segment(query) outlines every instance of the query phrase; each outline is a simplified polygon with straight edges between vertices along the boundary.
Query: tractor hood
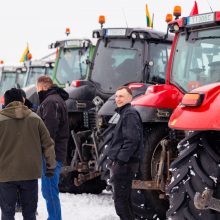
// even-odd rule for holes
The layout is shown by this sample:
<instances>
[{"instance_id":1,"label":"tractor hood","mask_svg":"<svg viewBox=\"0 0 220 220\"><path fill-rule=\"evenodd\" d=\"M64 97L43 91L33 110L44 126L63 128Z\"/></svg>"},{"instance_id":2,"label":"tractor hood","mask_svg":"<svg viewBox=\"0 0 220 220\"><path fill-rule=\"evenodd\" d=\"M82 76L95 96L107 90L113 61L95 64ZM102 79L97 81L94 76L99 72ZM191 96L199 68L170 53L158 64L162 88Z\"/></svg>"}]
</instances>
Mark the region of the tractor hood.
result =
<instances>
[{"instance_id":1,"label":"tractor hood","mask_svg":"<svg viewBox=\"0 0 220 220\"><path fill-rule=\"evenodd\" d=\"M219 115L220 109L220 83L214 83L204 86L200 87L191 91L190 93L186 94L187 95L189 94L194 95L194 94L198 95L202 98L200 102L198 102L197 106L193 106L187 105L187 100L190 104L193 101L185 98L186 102L183 102L184 98L178 107L174 110L169 122L169 127L174 129L185 130L220 130L220 119Z\"/></svg>"}]
</instances>

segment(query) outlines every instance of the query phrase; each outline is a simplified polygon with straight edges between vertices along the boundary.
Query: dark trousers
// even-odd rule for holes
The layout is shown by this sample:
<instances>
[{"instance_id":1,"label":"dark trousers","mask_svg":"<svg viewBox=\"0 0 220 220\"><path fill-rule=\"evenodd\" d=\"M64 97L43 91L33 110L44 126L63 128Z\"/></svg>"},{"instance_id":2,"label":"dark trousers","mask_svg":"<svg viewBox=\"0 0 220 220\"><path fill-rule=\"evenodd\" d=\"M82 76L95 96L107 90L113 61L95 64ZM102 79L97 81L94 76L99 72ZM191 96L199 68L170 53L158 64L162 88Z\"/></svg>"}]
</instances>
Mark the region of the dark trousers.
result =
<instances>
[{"instance_id":1,"label":"dark trousers","mask_svg":"<svg viewBox=\"0 0 220 220\"><path fill-rule=\"evenodd\" d=\"M15 207L17 200L17 193L19 189L20 195L20 200L21 202L23 219L26 220L36 220L36 214L38 198L38 180L29 180L27 181L16 181L10 182L0 183L0 201L1 211L2 213L1 220L14 220L15 218Z\"/></svg>"},{"instance_id":2,"label":"dark trousers","mask_svg":"<svg viewBox=\"0 0 220 220\"><path fill-rule=\"evenodd\" d=\"M116 213L120 218L122 220L133 220L135 219L133 214L131 201L131 197L132 181L134 177L134 173L131 164L128 164L120 165L114 162L111 168L111 181L113 185L113 195Z\"/></svg>"}]
</instances>

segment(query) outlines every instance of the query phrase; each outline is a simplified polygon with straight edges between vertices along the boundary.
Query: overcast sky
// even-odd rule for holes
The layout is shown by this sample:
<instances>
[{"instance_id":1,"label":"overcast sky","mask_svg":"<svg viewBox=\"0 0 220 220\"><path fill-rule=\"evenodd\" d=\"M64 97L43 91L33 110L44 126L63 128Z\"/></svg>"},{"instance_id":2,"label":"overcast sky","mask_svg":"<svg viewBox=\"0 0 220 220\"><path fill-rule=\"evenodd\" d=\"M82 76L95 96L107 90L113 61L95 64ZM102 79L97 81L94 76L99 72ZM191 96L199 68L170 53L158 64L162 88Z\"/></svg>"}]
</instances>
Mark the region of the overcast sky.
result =
<instances>
[{"instance_id":1,"label":"overcast sky","mask_svg":"<svg viewBox=\"0 0 220 220\"><path fill-rule=\"evenodd\" d=\"M174 5L178 5L182 6L182 15L187 16L190 12L194 4L194 0L107 0L64 0L60 1L56 0L9 0L1 2L0 23L1 27L0 38L0 59L4 60L5 64L18 63L26 47L27 41L34 60L38 59L46 55L52 51L47 48L51 42L65 38L65 28L68 27L71 29L71 37L86 37L91 38L92 30L99 28L98 19L99 15L105 15L106 19L105 27L126 27L126 24L131 27L146 27L145 10L145 5L147 2L150 13L154 13L154 29L165 31L166 29L165 17L167 13L172 12ZM214 11L220 11L220 0L197 0L200 13L209 12L210 10L209 3Z\"/></svg>"}]
</instances>

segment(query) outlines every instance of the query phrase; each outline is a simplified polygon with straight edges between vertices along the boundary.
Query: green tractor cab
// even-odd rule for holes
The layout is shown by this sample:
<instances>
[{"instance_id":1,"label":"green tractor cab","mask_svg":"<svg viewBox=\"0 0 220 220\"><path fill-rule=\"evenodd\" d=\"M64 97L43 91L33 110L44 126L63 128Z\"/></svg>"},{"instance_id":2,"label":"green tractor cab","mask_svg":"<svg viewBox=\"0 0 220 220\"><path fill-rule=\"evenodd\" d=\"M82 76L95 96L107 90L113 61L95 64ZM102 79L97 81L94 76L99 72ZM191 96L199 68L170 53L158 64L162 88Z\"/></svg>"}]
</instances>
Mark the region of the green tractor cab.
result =
<instances>
[{"instance_id":1,"label":"green tractor cab","mask_svg":"<svg viewBox=\"0 0 220 220\"><path fill-rule=\"evenodd\" d=\"M63 87L69 86L72 82L73 81L78 80L82 80L87 79L89 69L87 63L92 58L95 46L92 43L89 39L70 39L66 40L58 41L49 45L49 48L55 48L58 50L56 51L57 55L56 60L52 77L53 80L58 86Z\"/></svg>"}]
</instances>

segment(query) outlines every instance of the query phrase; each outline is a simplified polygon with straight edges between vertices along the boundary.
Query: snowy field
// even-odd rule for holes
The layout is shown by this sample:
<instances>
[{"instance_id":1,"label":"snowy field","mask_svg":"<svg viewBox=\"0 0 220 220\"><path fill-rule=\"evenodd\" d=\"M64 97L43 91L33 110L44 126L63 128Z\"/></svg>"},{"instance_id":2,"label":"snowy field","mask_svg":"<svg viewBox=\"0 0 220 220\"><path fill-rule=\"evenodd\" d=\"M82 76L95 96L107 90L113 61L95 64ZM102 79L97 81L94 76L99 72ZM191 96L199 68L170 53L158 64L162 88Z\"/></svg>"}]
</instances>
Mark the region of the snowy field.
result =
<instances>
[{"instance_id":1,"label":"snowy field","mask_svg":"<svg viewBox=\"0 0 220 220\"><path fill-rule=\"evenodd\" d=\"M113 196L109 193L104 191L102 194L98 195L86 194L76 195L65 193L60 193L61 206L62 210L62 219L65 220L73 220L71 219L78 220L120 220L115 213L113 201L111 197ZM38 211L37 220L47 220L47 212L44 199L42 198L41 189L39 183L39 190ZM16 220L23 220L21 213L17 213L15 217Z\"/></svg>"}]
</instances>

